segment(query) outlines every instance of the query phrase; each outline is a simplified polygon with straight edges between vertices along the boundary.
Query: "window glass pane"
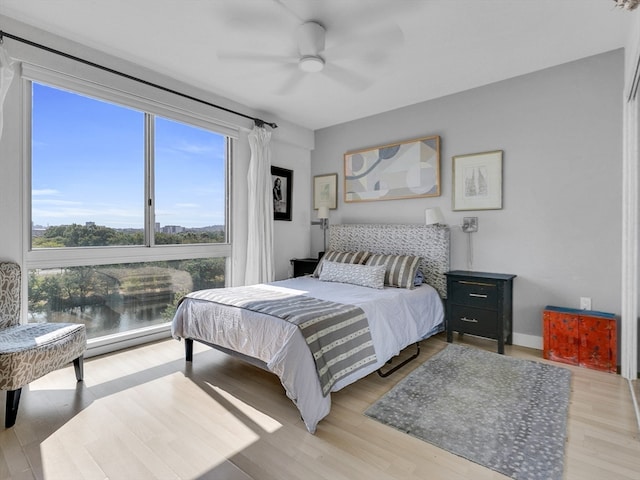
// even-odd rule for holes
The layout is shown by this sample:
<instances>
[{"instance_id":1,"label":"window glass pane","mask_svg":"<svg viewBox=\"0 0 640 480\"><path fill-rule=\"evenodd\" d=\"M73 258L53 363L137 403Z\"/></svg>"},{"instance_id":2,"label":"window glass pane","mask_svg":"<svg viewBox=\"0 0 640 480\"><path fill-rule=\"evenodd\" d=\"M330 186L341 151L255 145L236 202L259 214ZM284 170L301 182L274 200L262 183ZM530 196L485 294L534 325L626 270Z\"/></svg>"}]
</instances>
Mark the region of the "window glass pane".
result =
<instances>
[{"instance_id":1,"label":"window glass pane","mask_svg":"<svg viewBox=\"0 0 640 480\"><path fill-rule=\"evenodd\" d=\"M226 138L222 135L196 127L156 116L155 127L154 167L155 171L155 244L175 244L220 243L225 242L226 218Z\"/></svg>"},{"instance_id":2,"label":"window glass pane","mask_svg":"<svg viewBox=\"0 0 640 480\"><path fill-rule=\"evenodd\" d=\"M71 322L86 324L89 339L106 335L133 330L169 322L173 317L178 301L187 293L194 290L224 287L226 258L209 258L207 259L181 260L127 264L40 269L29 270L28 285L29 310L28 317L29 322Z\"/></svg>"},{"instance_id":3,"label":"window glass pane","mask_svg":"<svg viewBox=\"0 0 640 480\"><path fill-rule=\"evenodd\" d=\"M33 82L32 87L32 174L31 182L32 248L124 245L144 245L144 113Z\"/></svg>"}]
</instances>

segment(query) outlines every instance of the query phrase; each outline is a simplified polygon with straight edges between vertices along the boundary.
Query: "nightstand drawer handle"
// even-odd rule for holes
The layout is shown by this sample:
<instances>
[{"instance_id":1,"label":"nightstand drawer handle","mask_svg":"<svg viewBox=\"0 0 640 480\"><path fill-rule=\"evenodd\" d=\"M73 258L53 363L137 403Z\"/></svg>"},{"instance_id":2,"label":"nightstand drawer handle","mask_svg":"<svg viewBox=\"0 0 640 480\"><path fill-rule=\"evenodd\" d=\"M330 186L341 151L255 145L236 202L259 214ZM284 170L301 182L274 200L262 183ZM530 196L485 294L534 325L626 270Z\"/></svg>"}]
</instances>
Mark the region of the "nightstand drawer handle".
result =
<instances>
[{"instance_id":1,"label":"nightstand drawer handle","mask_svg":"<svg viewBox=\"0 0 640 480\"><path fill-rule=\"evenodd\" d=\"M469 296L474 297L482 298L486 298L489 296L485 294L482 294L470 293Z\"/></svg>"},{"instance_id":2,"label":"nightstand drawer handle","mask_svg":"<svg viewBox=\"0 0 640 480\"><path fill-rule=\"evenodd\" d=\"M491 287L495 287L496 285L491 283L487 283L472 281L465 281L461 280L457 283L468 285L482 286Z\"/></svg>"},{"instance_id":3,"label":"nightstand drawer handle","mask_svg":"<svg viewBox=\"0 0 640 480\"><path fill-rule=\"evenodd\" d=\"M474 323L478 323L478 321L477 319L462 317L461 316L460 320L465 322Z\"/></svg>"}]
</instances>

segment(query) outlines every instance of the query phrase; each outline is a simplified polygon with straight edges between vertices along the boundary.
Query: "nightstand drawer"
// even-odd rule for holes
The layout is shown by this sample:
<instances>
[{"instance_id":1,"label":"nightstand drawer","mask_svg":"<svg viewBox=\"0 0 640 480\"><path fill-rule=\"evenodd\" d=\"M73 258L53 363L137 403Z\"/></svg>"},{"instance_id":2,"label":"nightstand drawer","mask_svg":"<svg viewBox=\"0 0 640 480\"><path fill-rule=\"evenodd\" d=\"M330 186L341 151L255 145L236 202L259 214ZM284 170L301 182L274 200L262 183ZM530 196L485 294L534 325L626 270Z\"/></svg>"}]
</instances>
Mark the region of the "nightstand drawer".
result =
<instances>
[{"instance_id":1,"label":"nightstand drawer","mask_svg":"<svg viewBox=\"0 0 640 480\"><path fill-rule=\"evenodd\" d=\"M454 283L450 297L451 303L496 310L498 306L498 289L496 284L487 281L477 280L455 280L451 283Z\"/></svg>"},{"instance_id":2,"label":"nightstand drawer","mask_svg":"<svg viewBox=\"0 0 640 480\"><path fill-rule=\"evenodd\" d=\"M491 338L496 338L498 328L497 319L495 311L487 310L454 304L451 308L451 313L450 320L452 323L452 329L461 332Z\"/></svg>"}]
</instances>

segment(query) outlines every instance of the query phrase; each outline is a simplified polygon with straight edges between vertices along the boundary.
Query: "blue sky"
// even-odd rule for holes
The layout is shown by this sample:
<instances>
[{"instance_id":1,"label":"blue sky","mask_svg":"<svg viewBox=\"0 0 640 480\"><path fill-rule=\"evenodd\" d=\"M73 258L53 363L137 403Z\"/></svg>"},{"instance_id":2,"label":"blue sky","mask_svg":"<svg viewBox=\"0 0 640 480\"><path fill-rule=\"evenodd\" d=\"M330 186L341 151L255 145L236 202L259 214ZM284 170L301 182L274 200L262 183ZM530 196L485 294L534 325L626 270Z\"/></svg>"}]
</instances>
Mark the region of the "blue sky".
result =
<instances>
[{"instance_id":1,"label":"blue sky","mask_svg":"<svg viewBox=\"0 0 640 480\"><path fill-rule=\"evenodd\" d=\"M35 225L83 224L89 221L115 228L142 228L144 220L144 113L35 83L33 87L32 166L32 220ZM224 223L224 176L225 138L221 135L156 116L155 167L156 221L163 225L179 225L187 227L199 227Z\"/></svg>"}]
</instances>

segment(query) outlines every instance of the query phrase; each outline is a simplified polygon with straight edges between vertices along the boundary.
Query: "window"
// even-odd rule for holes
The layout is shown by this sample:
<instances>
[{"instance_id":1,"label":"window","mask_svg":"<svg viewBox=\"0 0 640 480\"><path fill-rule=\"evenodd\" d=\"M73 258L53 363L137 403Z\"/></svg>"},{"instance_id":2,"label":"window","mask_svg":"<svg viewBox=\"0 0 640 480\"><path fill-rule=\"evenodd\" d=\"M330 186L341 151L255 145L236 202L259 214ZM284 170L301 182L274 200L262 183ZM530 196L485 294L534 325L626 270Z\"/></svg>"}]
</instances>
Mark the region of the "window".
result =
<instances>
[{"instance_id":1,"label":"window","mask_svg":"<svg viewBox=\"0 0 640 480\"><path fill-rule=\"evenodd\" d=\"M162 325L171 320L180 299L187 293L194 290L223 287L225 283L225 258L220 258L202 259L125 264L101 265L40 269L29 270L28 288L30 321L35 322L41 321L82 323L86 325L88 338L94 338Z\"/></svg>"},{"instance_id":2,"label":"window","mask_svg":"<svg viewBox=\"0 0 640 480\"><path fill-rule=\"evenodd\" d=\"M33 82L32 119L31 248L41 248L165 244L221 243L225 241L226 183L226 137L200 128ZM150 158L147 167L154 181L145 185L145 157ZM145 232L145 208L154 227ZM152 136L154 148L145 154L144 146ZM153 120L153 129L145 129L146 120Z\"/></svg>"},{"instance_id":3,"label":"window","mask_svg":"<svg viewBox=\"0 0 640 480\"><path fill-rule=\"evenodd\" d=\"M159 117L155 117L155 128L155 244L213 243L225 241L225 178L226 160L225 137L197 128Z\"/></svg>"},{"instance_id":4,"label":"window","mask_svg":"<svg viewBox=\"0 0 640 480\"><path fill-rule=\"evenodd\" d=\"M145 113L32 82L32 123L31 148L32 162L31 194L32 248L80 247L89 246L144 245L145 131Z\"/></svg>"},{"instance_id":5,"label":"window","mask_svg":"<svg viewBox=\"0 0 640 480\"><path fill-rule=\"evenodd\" d=\"M161 114L163 108L150 102L148 106L111 91L106 97L55 87L32 79L28 84L31 93L30 168L30 221L27 257L29 321L85 322L89 339L162 325L171 320L176 304L183 295L192 290L225 286L227 257L230 253L228 211L229 160L232 140L201 119L176 110Z\"/></svg>"}]
</instances>

